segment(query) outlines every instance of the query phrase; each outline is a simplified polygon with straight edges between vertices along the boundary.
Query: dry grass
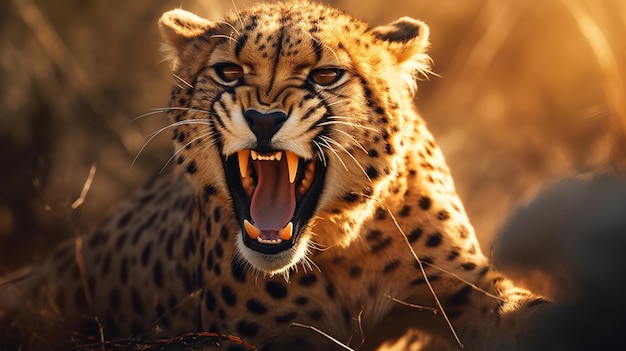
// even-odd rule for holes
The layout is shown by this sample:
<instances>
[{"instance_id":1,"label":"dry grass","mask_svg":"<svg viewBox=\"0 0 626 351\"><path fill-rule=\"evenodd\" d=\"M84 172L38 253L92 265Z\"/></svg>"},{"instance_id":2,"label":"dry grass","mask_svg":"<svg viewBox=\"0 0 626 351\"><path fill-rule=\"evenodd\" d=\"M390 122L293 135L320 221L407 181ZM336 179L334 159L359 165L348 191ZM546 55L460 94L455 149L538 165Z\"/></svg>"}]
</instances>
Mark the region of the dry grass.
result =
<instances>
[{"instance_id":1,"label":"dry grass","mask_svg":"<svg viewBox=\"0 0 626 351\"><path fill-rule=\"evenodd\" d=\"M563 176L610 167L623 169L626 159L626 44L626 3L621 0L462 0L443 2L401 0L396 2L343 0L333 3L372 24L382 24L406 15L422 19L430 25L435 72L441 76L421 83L417 103L447 156L461 196L486 249L494 233L515 204L547 182ZM174 6L166 1L137 1L122 3L68 0L60 4L38 0L14 0L0 3L0 161L4 166L0 181L0 273L42 256L50 245L72 236L75 231L86 232L131 190L158 173L171 154L167 134L151 142L131 168L132 161L150 133L163 125L163 116L157 114L130 124L129 120L166 104L171 78L166 64L161 62L156 21L162 12ZM230 0L202 1L184 0L175 4L214 19L234 8ZM88 194L81 198L81 189L93 163L99 168ZM85 201L75 210L71 204L79 197ZM252 1L235 1L240 8Z\"/></svg>"}]
</instances>

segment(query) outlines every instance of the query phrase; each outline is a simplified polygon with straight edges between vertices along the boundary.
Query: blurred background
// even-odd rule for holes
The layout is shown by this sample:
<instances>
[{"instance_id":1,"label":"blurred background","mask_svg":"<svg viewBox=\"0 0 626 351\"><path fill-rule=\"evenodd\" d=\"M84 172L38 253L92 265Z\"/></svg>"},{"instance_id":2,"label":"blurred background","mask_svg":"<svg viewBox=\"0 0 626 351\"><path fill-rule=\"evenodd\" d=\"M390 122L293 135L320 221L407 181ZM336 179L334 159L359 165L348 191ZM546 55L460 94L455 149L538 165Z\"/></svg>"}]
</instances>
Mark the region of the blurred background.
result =
<instances>
[{"instance_id":1,"label":"blurred background","mask_svg":"<svg viewBox=\"0 0 626 351\"><path fill-rule=\"evenodd\" d=\"M626 159L626 2L622 0L463 0L431 1L421 0L325 1L375 25L385 24L405 15L424 20L430 27L435 76L420 84L416 102L448 159L459 193L487 253L494 234L514 208L543 186L565 176L623 166ZM167 104L172 77L159 52L160 40L156 23L162 12L179 6L215 21L227 12L253 3L242 0L166 1L4 0L0 6L0 274L43 256L54 243L89 230L113 210L114 205L143 183L172 167L164 167L172 153L168 131L154 138L143 148L151 134L166 124L164 115L156 114L137 120L133 119ZM85 197L80 196L87 179L92 182Z\"/></svg>"}]
</instances>

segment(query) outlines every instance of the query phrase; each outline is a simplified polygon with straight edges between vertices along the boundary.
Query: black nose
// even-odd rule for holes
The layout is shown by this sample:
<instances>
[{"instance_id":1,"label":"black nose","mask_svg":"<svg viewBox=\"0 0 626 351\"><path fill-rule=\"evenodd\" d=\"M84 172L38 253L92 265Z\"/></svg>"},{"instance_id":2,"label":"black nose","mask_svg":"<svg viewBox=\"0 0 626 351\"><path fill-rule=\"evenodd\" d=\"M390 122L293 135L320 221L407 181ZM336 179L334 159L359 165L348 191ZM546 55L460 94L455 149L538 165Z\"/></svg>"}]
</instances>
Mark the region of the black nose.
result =
<instances>
[{"instance_id":1,"label":"black nose","mask_svg":"<svg viewBox=\"0 0 626 351\"><path fill-rule=\"evenodd\" d=\"M274 135L282 126L287 119L287 115L283 112L262 113L253 109L245 110L244 116L251 130L257 138L257 151L262 152L269 152L274 151L270 144L270 140Z\"/></svg>"}]
</instances>

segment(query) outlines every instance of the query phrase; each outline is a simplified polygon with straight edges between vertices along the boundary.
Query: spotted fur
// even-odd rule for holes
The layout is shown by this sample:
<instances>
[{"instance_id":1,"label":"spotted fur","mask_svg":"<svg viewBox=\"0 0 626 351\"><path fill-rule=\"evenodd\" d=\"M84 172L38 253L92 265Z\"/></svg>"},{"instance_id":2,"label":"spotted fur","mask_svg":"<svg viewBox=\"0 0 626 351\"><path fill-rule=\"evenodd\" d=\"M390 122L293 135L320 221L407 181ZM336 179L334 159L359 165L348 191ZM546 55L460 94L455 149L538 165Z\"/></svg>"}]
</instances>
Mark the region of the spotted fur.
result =
<instances>
[{"instance_id":1,"label":"spotted fur","mask_svg":"<svg viewBox=\"0 0 626 351\"><path fill-rule=\"evenodd\" d=\"M3 285L0 311L11 321L10 328L32 336L25 345L36 348L68 338L70 332L99 335L99 326L107 340L122 336L160 338L201 331L238 336L265 350L284 350L293 345L314 350L340 348L328 338L300 325L311 326L354 348L364 339L367 347L372 348L418 328L451 347L465 345L468 350L500 349L518 344L524 333L521 321L545 301L518 287L491 269L478 244L439 148L413 105L417 79L429 71L428 28L423 22L405 17L390 24L374 28L333 8L301 1L259 5L214 22L177 9L164 14L159 23L175 78L169 110L178 171L170 178L158 180L137 193L91 234L58 247L47 261ZM271 201L255 192L269 189L281 196L293 189L283 184L262 187L258 182L285 178L288 152L297 156L299 167L295 176L293 204ZM273 215L286 217L293 225L288 238L277 238L285 223L268 219L256 240L244 221L257 225ZM250 170L238 163L241 150L266 157L283 152L274 169L250 158ZM437 309L436 315L399 304L393 299Z\"/></svg>"}]
</instances>

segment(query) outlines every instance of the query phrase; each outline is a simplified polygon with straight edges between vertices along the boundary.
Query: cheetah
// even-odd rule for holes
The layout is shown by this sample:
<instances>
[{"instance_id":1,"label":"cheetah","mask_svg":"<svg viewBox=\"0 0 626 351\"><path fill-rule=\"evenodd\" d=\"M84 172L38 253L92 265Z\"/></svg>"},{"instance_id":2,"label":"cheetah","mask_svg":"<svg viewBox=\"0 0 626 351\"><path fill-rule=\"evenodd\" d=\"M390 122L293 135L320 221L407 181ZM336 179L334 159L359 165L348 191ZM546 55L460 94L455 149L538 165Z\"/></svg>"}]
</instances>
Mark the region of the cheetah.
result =
<instances>
[{"instance_id":1,"label":"cheetah","mask_svg":"<svg viewBox=\"0 0 626 351\"><path fill-rule=\"evenodd\" d=\"M167 112L171 125L176 168L172 175L155 180L132 196L90 234L58 246L45 261L4 279L0 293L0 332L22 336L20 348L47 349L58 345L75 346L77 334L103 343L121 337L156 339L201 332L235 336L262 350L290 350L377 349L417 330L445 349L490 350L521 349L536 311L548 305L547 300L515 285L494 269L481 251L440 149L413 104L418 80L430 73L429 30L424 22L407 17L375 28L334 8L305 1L289 1L258 5L232 14L221 21L210 21L180 9L169 11L158 22L175 79ZM406 305L424 306L426 312Z\"/></svg>"}]
</instances>

